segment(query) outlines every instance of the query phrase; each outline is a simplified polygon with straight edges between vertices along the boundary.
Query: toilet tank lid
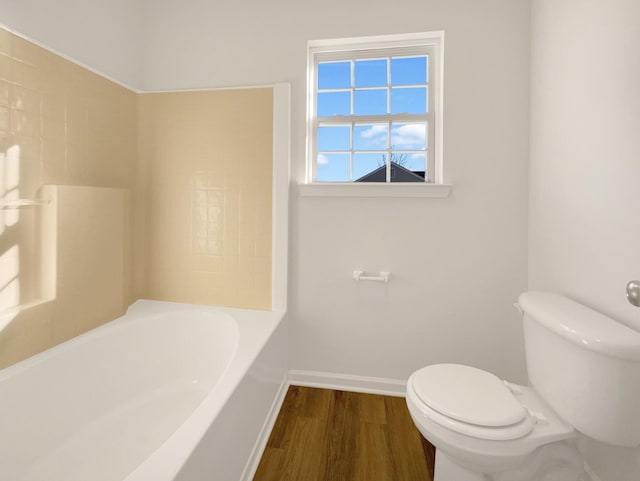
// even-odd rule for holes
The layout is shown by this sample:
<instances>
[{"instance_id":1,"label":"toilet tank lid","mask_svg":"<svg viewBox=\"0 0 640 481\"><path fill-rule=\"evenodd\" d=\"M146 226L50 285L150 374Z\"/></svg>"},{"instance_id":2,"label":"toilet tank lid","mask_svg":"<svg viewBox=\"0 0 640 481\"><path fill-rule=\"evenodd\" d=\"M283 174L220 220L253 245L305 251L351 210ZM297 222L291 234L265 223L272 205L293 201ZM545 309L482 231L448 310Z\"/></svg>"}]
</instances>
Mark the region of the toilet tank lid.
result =
<instances>
[{"instance_id":1,"label":"toilet tank lid","mask_svg":"<svg viewBox=\"0 0 640 481\"><path fill-rule=\"evenodd\" d=\"M555 293L530 291L520 295L518 302L524 313L545 327L584 349L595 351L611 357L633 361L640 361L640 333L607 316L563 296Z\"/></svg>"}]
</instances>

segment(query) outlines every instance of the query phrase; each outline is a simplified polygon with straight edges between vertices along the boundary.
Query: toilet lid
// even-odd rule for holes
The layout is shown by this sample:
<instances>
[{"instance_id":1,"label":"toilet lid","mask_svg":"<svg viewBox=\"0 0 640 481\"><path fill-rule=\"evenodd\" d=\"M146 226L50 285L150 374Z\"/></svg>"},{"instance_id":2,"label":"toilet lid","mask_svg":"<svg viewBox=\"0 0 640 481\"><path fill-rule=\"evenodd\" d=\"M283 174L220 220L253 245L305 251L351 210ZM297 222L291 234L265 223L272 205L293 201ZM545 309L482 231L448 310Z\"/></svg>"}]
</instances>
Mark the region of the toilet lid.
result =
<instances>
[{"instance_id":1,"label":"toilet lid","mask_svg":"<svg viewBox=\"0 0 640 481\"><path fill-rule=\"evenodd\" d=\"M527 416L526 410L517 400L501 380L491 373L468 366L453 364L436 364L421 369L414 373L412 382L413 388L420 400L434 410L448 417L465 423L488 427L503 427L522 422Z\"/></svg>"}]
</instances>

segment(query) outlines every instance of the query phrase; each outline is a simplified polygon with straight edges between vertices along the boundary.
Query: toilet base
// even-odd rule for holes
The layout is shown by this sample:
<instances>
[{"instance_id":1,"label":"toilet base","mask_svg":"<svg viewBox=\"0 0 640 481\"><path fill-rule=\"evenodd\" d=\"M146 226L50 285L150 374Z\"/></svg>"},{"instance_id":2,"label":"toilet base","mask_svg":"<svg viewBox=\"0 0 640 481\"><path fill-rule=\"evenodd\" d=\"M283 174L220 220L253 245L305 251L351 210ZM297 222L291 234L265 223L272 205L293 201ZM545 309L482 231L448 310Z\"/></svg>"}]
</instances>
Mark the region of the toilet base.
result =
<instances>
[{"instance_id":1,"label":"toilet base","mask_svg":"<svg viewBox=\"0 0 640 481\"><path fill-rule=\"evenodd\" d=\"M484 474L470 471L453 462L448 456L441 451L437 449L436 454L434 474L434 481L486 481L486 478Z\"/></svg>"},{"instance_id":2,"label":"toilet base","mask_svg":"<svg viewBox=\"0 0 640 481\"><path fill-rule=\"evenodd\" d=\"M583 459L575 443L562 441L545 445L539 448L526 460L520 466L508 468L503 471L496 471L489 474L469 470L455 462L452 458L440 450L436 450L434 481L584 481L585 476Z\"/></svg>"}]
</instances>

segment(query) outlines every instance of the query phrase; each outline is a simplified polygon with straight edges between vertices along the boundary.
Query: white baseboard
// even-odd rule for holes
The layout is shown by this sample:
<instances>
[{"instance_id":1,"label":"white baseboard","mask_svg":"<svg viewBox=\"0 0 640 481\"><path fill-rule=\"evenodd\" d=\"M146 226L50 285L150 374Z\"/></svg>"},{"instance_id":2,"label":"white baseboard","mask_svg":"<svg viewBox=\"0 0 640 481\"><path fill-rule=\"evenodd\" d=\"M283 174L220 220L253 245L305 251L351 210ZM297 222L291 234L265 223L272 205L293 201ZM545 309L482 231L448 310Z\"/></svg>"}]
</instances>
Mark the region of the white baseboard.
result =
<instances>
[{"instance_id":1,"label":"white baseboard","mask_svg":"<svg viewBox=\"0 0 640 481\"><path fill-rule=\"evenodd\" d=\"M281 384L246 465L240 481L251 481L255 474L287 392L289 385L294 385L332 389L403 397L405 394L406 382L401 380L311 371L291 370Z\"/></svg>"},{"instance_id":2,"label":"white baseboard","mask_svg":"<svg viewBox=\"0 0 640 481\"><path fill-rule=\"evenodd\" d=\"M295 385L358 392L404 397L406 390L406 381L395 379L361 376L323 372L296 370L289 370L289 383Z\"/></svg>"},{"instance_id":3,"label":"white baseboard","mask_svg":"<svg viewBox=\"0 0 640 481\"><path fill-rule=\"evenodd\" d=\"M254 477L260 461L290 385L295 385L358 392L404 397L406 389L406 381L395 379L351 375L323 372L296 370L290 370L287 377L282 381L256 443L248 460L240 481L251 481ZM601 481L600 477L585 462L585 481Z\"/></svg>"},{"instance_id":4,"label":"white baseboard","mask_svg":"<svg viewBox=\"0 0 640 481\"><path fill-rule=\"evenodd\" d=\"M280 410L285 398L289 385L288 379L285 377L282 382L272 404L267 417L264 423L259 436L248 460L242 475L239 481L251 481L255 475L257 469L265 449Z\"/></svg>"}]
</instances>

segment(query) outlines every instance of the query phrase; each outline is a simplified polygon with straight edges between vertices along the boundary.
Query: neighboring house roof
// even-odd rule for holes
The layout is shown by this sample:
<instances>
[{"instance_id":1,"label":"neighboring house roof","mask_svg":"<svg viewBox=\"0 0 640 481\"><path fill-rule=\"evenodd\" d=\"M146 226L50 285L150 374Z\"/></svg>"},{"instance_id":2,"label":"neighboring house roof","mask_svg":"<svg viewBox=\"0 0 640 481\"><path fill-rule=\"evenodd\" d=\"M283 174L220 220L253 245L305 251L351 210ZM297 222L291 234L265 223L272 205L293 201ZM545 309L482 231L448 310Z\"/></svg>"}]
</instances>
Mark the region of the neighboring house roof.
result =
<instances>
[{"instance_id":1,"label":"neighboring house roof","mask_svg":"<svg viewBox=\"0 0 640 481\"><path fill-rule=\"evenodd\" d=\"M391 182L425 182L425 171L412 171L392 161L391 164ZM386 164L377 169L359 178L354 180L354 182L386 182Z\"/></svg>"}]
</instances>

